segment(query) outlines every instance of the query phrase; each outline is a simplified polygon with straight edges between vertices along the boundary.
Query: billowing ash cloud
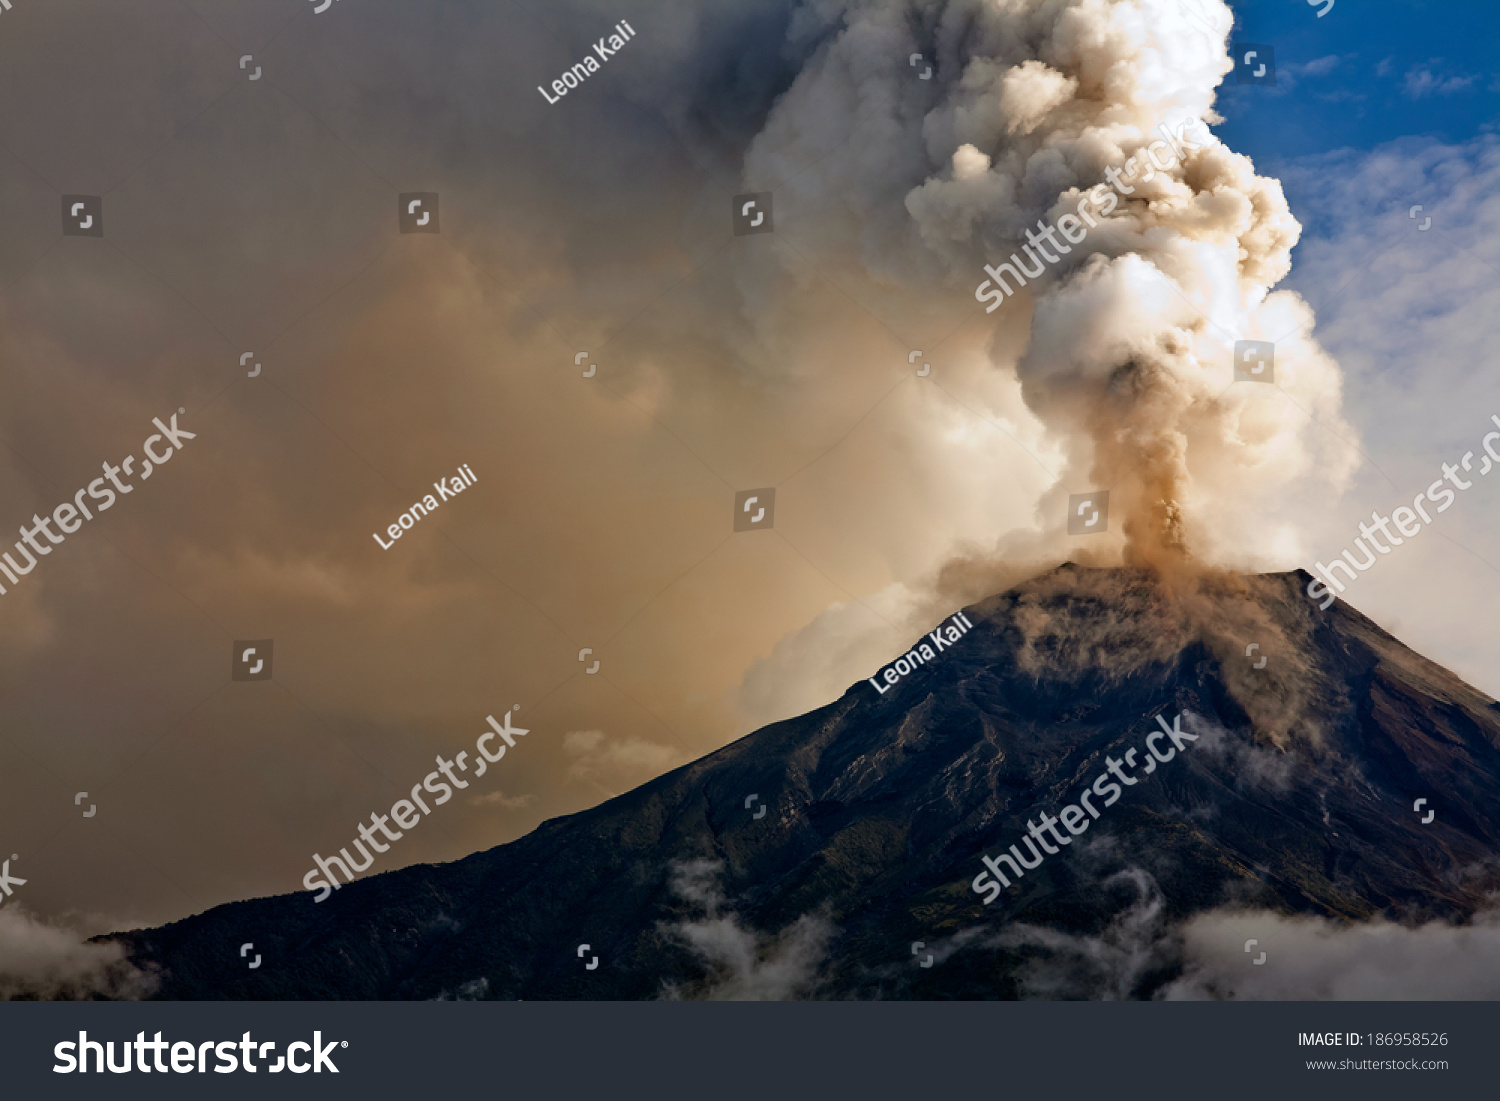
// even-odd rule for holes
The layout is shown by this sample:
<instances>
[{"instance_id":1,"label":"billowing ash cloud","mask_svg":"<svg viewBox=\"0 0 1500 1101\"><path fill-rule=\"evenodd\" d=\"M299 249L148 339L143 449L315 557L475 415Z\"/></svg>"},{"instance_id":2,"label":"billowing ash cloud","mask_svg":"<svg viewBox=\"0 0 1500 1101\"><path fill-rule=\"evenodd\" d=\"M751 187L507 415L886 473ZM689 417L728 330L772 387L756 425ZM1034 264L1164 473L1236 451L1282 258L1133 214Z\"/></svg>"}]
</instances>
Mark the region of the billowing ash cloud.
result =
<instances>
[{"instance_id":1,"label":"billowing ash cloud","mask_svg":"<svg viewBox=\"0 0 1500 1101\"><path fill-rule=\"evenodd\" d=\"M1216 0L1189 9L1175 0L1002 0L986 3L931 0L920 4L811 4L802 19L830 36L779 103L747 156L746 182L786 179L775 199L799 228L797 265L816 252L825 263L859 262L871 278L913 296L951 296L1000 272L1010 289L991 354L1003 367L1013 357L1026 405L1064 445L1068 467L1043 503L1045 528L1061 528L1065 493L1108 488L1130 560L1172 563L1190 548L1199 559L1237 563L1286 545L1292 536L1263 524L1258 534L1236 517L1316 468L1337 483L1352 469L1355 454L1339 416L1340 372L1310 337L1311 311L1295 293L1270 291L1287 273L1300 230L1278 185L1209 134L1215 88L1232 66L1224 48L1232 14ZM1236 340L1274 341L1275 386L1233 383ZM908 63L914 53L933 63L934 75L923 82ZM977 291L993 310L1002 297L990 281ZM1014 258L1028 282L1000 267ZM1015 357L1017 328L1030 332Z\"/></svg>"}]
</instances>

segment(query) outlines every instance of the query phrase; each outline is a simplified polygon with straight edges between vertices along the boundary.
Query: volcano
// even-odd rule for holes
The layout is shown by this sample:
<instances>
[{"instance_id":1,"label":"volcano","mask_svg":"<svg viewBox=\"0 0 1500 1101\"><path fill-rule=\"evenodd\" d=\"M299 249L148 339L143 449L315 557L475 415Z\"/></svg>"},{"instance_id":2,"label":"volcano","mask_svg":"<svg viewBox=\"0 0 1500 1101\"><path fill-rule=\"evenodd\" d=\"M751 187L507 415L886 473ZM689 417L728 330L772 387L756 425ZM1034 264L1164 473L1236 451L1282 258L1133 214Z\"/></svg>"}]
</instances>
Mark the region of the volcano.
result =
<instances>
[{"instance_id":1,"label":"volcano","mask_svg":"<svg viewBox=\"0 0 1500 1101\"><path fill-rule=\"evenodd\" d=\"M115 935L135 961L160 971L159 999L645 998L780 995L857 998L1012 998L1035 993L1035 961L1061 943L1106 944L1124 915L1146 913L1163 930L1226 906L1354 922L1466 922L1500 884L1500 705L1410 649L1342 602L1322 611L1306 597L1307 573L1165 577L1141 569L1084 569L1068 564L962 610L969 629L896 677L860 682L824 708L771 725L591 810L544 822L528 836L448 864L415 866L353 882L320 905L307 893L231 903L161 928ZM1178 718L1196 738L1097 813L1085 833L986 901L974 880L1042 814L1057 815L1125 753ZM1115 995L1152 998L1182 973L1170 951L1149 955ZM232 949L248 939L274 964L247 971Z\"/></svg>"}]
</instances>

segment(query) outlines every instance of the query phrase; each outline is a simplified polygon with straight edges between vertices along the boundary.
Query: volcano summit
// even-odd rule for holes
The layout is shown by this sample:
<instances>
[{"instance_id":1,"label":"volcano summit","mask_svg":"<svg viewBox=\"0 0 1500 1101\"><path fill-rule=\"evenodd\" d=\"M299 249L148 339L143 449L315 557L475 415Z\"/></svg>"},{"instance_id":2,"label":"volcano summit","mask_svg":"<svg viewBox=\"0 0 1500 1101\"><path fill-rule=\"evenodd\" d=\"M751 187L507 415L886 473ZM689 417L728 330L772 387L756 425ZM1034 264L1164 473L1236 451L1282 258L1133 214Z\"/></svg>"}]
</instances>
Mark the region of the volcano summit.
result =
<instances>
[{"instance_id":1,"label":"volcano summit","mask_svg":"<svg viewBox=\"0 0 1500 1101\"><path fill-rule=\"evenodd\" d=\"M320 907L306 893L234 903L158 929L120 935L136 961L161 968L160 998L604 998L800 996L874 998L1156 997L1176 993L1204 969L1202 923L1248 921L1259 930L1309 920L1328 930L1477 928L1500 881L1500 711L1495 702L1407 648L1344 603L1320 613L1302 597L1308 574L1163 576L1141 569L1088 569L1065 565L963 610L974 626L962 642L877 695L861 682L824 708L769 726L598 807L544 823L526 837L445 865L414 866L352 883ZM988 907L970 886L982 858L1041 813L1070 805L1080 790L1180 713L1196 742L1125 795L1066 850L1030 871ZM269 964L248 972L222 946L252 939ZM1253 968L1233 943L1234 975L1275 976L1281 950L1272 944L1270 966ZM1234 996L1234 979L1197 983L1196 995ZM585 971L574 949L587 942L603 964ZM1411 810L1419 797L1438 813L1430 822ZM770 811L757 817L745 808L753 792Z\"/></svg>"}]
</instances>

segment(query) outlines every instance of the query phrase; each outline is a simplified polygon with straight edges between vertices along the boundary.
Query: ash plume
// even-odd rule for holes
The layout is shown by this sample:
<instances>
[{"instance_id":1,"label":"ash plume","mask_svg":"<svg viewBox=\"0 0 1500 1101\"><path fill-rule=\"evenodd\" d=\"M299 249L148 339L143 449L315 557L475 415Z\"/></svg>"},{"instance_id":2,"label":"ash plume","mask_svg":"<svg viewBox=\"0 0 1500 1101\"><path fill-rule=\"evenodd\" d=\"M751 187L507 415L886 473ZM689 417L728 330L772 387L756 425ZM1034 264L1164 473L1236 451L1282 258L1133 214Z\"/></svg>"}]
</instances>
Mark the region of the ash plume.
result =
<instances>
[{"instance_id":1,"label":"ash plume","mask_svg":"<svg viewBox=\"0 0 1500 1101\"><path fill-rule=\"evenodd\" d=\"M1225 50L1232 13L1216 0L1187 11L1174 0L931 0L911 3L817 3L802 10L804 33L829 35L776 107L746 157L746 184L786 177L781 202L808 228L798 243L828 264L859 264L873 283L928 297L973 289L990 265L1028 254L1042 271L1003 305L989 350L995 367L1014 369L1026 405L1062 447L1066 469L1041 504L1044 531L1057 542L1065 494L1108 487L1120 524L1111 549L1126 562L1174 566L1186 557L1242 567L1257 555L1285 551L1293 533L1246 524L1242 514L1269 503L1293 480L1316 470L1338 485L1354 467L1351 433L1339 418L1340 370L1310 337L1312 312L1295 293L1271 290L1287 273L1300 231L1279 185L1209 133L1216 87L1233 66ZM1050 268L1028 249L1038 230L1071 215L1090 192L1118 177L1116 202L1099 204L1083 241L1061 246ZM1234 384L1233 347L1238 340L1275 341L1275 385ZM931 81L915 80L906 60L914 53L933 60ZM1027 330L1023 350L1014 354L1016 328Z\"/></svg>"}]
</instances>

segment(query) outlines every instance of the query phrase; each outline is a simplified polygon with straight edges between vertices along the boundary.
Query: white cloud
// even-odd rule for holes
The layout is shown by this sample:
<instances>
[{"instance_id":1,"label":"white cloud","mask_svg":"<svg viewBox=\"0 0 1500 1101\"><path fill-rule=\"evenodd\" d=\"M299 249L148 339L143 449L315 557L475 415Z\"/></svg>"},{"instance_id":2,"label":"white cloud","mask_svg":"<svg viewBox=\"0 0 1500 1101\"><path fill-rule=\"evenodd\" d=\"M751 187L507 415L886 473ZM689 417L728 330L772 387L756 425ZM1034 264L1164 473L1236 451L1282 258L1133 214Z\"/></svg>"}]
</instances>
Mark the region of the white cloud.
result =
<instances>
[{"instance_id":1,"label":"white cloud","mask_svg":"<svg viewBox=\"0 0 1500 1101\"><path fill-rule=\"evenodd\" d=\"M1300 66L1300 71L1303 75L1312 76L1321 76L1333 71L1340 63L1342 59L1337 55L1328 55L1308 62Z\"/></svg>"},{"instance_id":2,"label":"white cloud","mask_svg":"<svg viewBox=\"0 0 1500 1101\"><path fill-rule=\"evenodd\" d=\"M1385 920L1345 925L1317 917L1289 916L1266 912L1212 912L1190 920L1180 931L1188 964L1186 973L1163 993L1169 999L1307 1000L1500 1000L1500 911L1489 910L1463 926L1434 921L1414 928ZM1248 940L1255 939L1254 953L1266 952L1265 964L1253 965L1244 949Z\"/></svg>"},{"instance_id":3,"label":"white cloud","mask_svg":"<svg viewBox=\"0 0 1500 1101\"><path fill-rule=\"evenodd\" d=\"M1281 174L1301 199L1315 232L1301 243L1291 282L1318 309L1320 342L1338 359L1346 375L1344 406L1359 435L1367 460L1346 494L1286 499L1281 513L1304 534L1305 565L1340 554L1375 509L1386 515L1442 476L1441 466L1477 449L1500 405L1492 364L1500 327L1500 141L1487 135L1460 145L1410 138L1363 153L1344 151L1293 162ZM1342 596L1405 642L1493 696L1500 696L1500 637L1494 630L1500 600L1500 479L1480 478L1424 533L1383 558Z\"/></svg>"},{"instance_id":4,"label":"white cloud","mask_svg":"<svg viewBox=\"0 0 1500 1101\"><path fill-rule=\"evenodd\" d=\"M536 802L536 796L532 794L525 794L510 796L499 790L482 795L474 796L469 800L471 804L479 806L497 806L502 810L508 811L526 809Z\"/></svg>"},{"instance_id":5,"label":"white cloud","mask_svg":"<svg viewBox=\"0 0 1500 1101\"><path fill-rule=\"evenodd\" d=\"M1025 997L1112 1000L1147 997L1171 1000L1494 1000L1500 997L1500 909L1485 909L1465 924L1429 923L1413 927L1384 919L1353 923L1252 909L1216 909L1178 923L1168 922L1161 891L1150 874L1132 866L1102 880L1098 889L1105 895L1123 888L1132 896L1098 934L1075 934L1018 923L998 928L972 927L937 945L929 945L939 964L967 948L1030 949L1015 978ZM1164 987L1153 988L1150 976L1175 970L1181 973Z\"/></svg>"},{"instance_id":6,"label":"white cloud","mask_svg":"<svg viewBox=\"0 0 1500 1101\"><path fill-rule=\"evenodd\" d=\"M1411 98L1418 99L1431 95L1451 95L1469 89L1477 79L1477 76L1443 71L1442 59L1434 58L1423 64L1414 67L1406 73L1403 88L1404 93Z\"/></svg>"},{"instance_id":7,"label":"white cloud","mask_svg":"<svg viewBox=\"0 0 1500 1101\"><path fill-rule=\"evenodd\" d=\"M141 969L126 961L123 947L115 943L95 944L84 940L69 930L36 920L12 904L0 910L0 1001L18 998L65 999L85 999L100 996L113 999L133 999L148 996L157 985L155 973Z\"/></svg>"},{"instance_id":8,"label":"white cloud","mask_svg":"<svg viewBox=\"0 0 1500 1101\"><path fill-rule=\"evenodd\" d=\"M721 862L699 859L673 865L671 887L679 897L704 911L703 918L661 926L663 932L686 944L708 969L706 983L687 992L670 984L663 988L665 998L691 996L705 1000L763 1001L791 999L808 995L817 984L819 969L827 955L827 945L836 930L820 915L804 915L775 936L767 936L744 926L733 912L728 911L720 883Z\"/></svg>"},{"instance_id":9,"label":"white cloud","mask_svg":"<svg viewBox=\"0 0 1500 1101\"><path fill-rule=\"evenodd\" d=\"M568 731L563 738L563 751L572 761L568 773L571 778L597 784L607 779L612 782L622 778L654 776L664 771L680 753L674 748L635 737L608 738L602 730Z\"/></svg>"}]
</instances>

